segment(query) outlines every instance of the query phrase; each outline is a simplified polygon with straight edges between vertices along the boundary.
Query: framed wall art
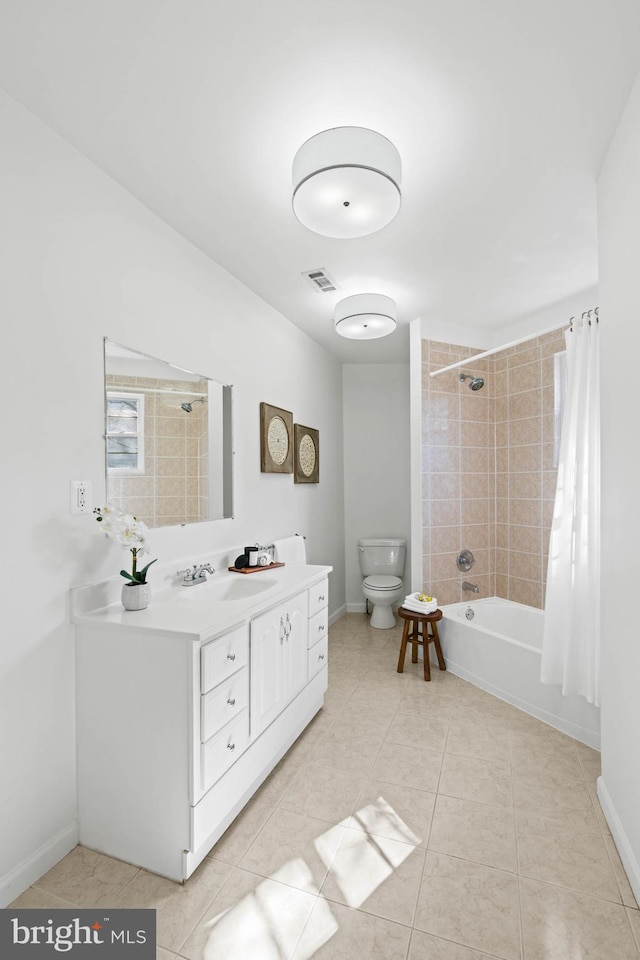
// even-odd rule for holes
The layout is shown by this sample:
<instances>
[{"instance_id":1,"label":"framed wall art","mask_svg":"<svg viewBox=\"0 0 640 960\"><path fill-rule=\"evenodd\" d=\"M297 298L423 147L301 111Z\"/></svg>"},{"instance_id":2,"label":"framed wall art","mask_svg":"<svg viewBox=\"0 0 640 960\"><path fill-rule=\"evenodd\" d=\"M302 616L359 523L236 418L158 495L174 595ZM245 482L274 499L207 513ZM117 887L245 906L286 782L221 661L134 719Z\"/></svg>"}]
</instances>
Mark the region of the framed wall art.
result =
<instances>
[{"instance_id":1,"label":"framed wall art","mask_svg":"<svg viewBox=\"0 0 640 960\"><path fill-rule=\"evenodd\" d=\"M319 483L319 430L296 423L294 427L294 483Z\"/></svg>"},{"instance_id":2,"label":"framed wall art","mask_svg":"<svg viewBox=\"0 0 640 960\"><path fill-rule=\"evenodd\" d=\"M261 471L268 473L291 473L293 468L293 416L291 412L264 402L260 404L260 437Z\"/></svg>"}]
</instances>

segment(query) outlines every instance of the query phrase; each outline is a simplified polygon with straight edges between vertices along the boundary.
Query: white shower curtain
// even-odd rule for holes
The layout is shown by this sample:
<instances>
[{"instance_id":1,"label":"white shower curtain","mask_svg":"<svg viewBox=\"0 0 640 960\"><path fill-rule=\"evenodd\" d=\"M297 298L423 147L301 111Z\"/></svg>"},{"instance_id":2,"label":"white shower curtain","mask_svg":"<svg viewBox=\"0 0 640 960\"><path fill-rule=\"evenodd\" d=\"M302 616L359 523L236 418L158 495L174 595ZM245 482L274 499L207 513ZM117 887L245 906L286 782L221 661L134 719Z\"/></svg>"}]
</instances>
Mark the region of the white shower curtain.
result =
<instances>
[{"instance_id":1,"label":"white shower curtain","mask_svg":"<svg viewBox=\"0 0 640 960\"><path fill-rule=\"evenodd\" d=\"M555 504L550 538L544 618L541 679L544 683L561 685L563 694L579 694L599 706L600 638L600 502L599 327L597 319L590 322L584 319L565 333L567 352L567 386L561 438Z\"/></svg>"}]
</instances>

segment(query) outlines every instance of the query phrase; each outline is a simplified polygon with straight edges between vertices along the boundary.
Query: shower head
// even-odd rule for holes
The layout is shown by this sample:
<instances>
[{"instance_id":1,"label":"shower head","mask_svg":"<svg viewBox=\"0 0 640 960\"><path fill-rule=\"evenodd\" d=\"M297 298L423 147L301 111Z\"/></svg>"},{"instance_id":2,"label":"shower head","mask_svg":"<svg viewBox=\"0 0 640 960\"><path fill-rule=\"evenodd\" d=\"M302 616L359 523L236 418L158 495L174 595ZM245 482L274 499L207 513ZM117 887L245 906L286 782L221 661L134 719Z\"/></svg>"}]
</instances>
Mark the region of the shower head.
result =
<instances>
[{"instance_id":1,"label":"shower head","mask_svg":"<svg viewBox=\"0 0 640 960\"><path fill-rule=\"evenodd\" d=\"M481 377L473 377L472 375L460 374L458 379L462 382L468 379L470 381L469 387L473 392L480 390L484 385L485 380Z\"/></svg>"},{"instance_id":2,"label":"shower head","mask_svg":"<svg viewBox=\"0 0 640 960\"><path fill-rule=\"evenodd\" d=\"M186 401L181 404L181 409L188 413L192 413L192 405L196 402L200 402L204 404L205 400L204 397L197 397L190 401Z\"/></svg>"}]
</instances>

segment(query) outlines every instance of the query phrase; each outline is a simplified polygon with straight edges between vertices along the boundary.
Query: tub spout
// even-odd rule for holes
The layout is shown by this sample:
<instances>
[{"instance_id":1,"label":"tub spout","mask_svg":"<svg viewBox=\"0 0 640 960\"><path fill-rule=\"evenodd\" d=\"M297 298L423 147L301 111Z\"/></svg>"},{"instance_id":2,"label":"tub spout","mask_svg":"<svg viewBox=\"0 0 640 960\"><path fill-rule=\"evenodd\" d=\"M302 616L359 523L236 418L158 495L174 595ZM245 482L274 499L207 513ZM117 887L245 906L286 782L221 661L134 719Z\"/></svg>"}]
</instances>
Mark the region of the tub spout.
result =
<instances>
[{"instance_id":1,"label":"tub spout","mask_svg":"<svg viewBox=\"0 0 640 960\"><path fill-rule=\"evenodd\" d=\"M462 582L462 589L465 591L470 591L476 594L479 592L479 588L477 584L474 584L467 581Z\"/></svg>"}]
</instances>

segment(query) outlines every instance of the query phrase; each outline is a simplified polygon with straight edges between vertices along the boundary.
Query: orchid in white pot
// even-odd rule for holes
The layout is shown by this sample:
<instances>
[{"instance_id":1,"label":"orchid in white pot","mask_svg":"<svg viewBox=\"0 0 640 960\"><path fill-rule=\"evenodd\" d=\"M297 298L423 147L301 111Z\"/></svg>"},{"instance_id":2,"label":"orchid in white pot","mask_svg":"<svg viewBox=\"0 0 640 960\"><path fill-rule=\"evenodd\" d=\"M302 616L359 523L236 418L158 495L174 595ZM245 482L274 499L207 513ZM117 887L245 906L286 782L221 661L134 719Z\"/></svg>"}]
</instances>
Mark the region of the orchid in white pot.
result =
<instances>
[{"instance_id":1,"label":"orchid in white pot","mask_svg":"<svg viewBox=\"0 0 640 960\"><path fill-rule=\"evenodd\" d=\"M138 570L138 559L147 549L148 526L130 514L126 514L108 503L95 508L94 513L108 537L113 537L122 545L129 548L132 555L132 564L131 573L124 569L119 572L129 582L123 586L122 601L126 609L144 609L150 601L150 589L146 577L150 566L157 561L153 560ZM132 586L141 588L135 591L131 591Z\"/></svg>"}]
</instances>

